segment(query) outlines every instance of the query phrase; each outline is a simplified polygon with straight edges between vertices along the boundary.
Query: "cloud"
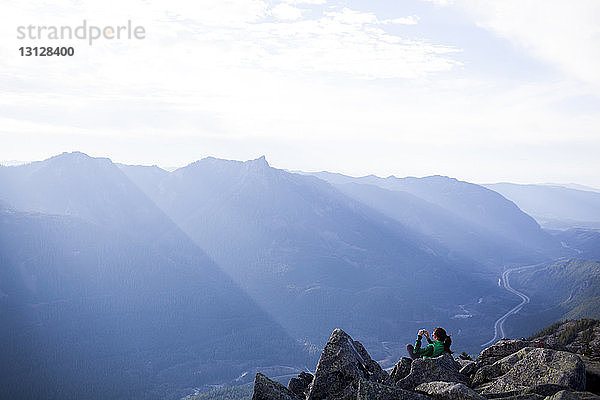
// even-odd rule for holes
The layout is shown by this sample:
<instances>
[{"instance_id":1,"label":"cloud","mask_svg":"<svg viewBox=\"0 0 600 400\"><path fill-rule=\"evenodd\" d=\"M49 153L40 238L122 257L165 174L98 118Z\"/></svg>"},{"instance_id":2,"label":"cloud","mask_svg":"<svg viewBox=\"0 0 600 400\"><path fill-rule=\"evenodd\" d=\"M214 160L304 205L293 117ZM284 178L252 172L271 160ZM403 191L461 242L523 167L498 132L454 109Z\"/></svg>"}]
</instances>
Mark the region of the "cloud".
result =
<instances>
[{"instance_id":1,"label":"cloud","mask_svg":"<svg viewBox=\"0 0 600 400\"><path fill-rule=\"evenodd\" d=\"M336 11L326 11L321 17L314 19L305 19L288 23L268 24L256 24L249 26L244 38L230 39L237 40L250 41L261 50L254 61L264 68L298 72L303 73L310 72L341 73L363 78L412 78L423 77L433 73L450 70L461 64L450 56L460 50L450 46L429 43L422 40L412 40L388 33L381 26L386 24L371 13L344 8ZM225 37L232 32L222 32Z\"/></svg>"},{"instance_id":2,"label":"cloud","mask_svg":"<svg viewBox=\"0 0 600 400\"><path fill-rule=\"evenodd\" d=\"M57 0L49 4L42 23L79 25L84 18L93 24L121 24L130 19L146 28L147 40L129 47L130 43L120 43L119 46L128 46L132 56L146 59L142 62L151 65L166 63L172 68L183 69L197 62L192 56L203 54L202 69L211 64L217 69L240 68L264 68L301 73L319 72L326 73L341 73L364 79L389 78L414 78L449 70L461 65L451 54L461 51L453 47L420 39L400 36L386 31L386 25L397 24L412 25L418 22L417 16L380 19L373 13L342 7L330 6L323 10L299 8L292 4L305 4L309 7L324 3L318 0L280 2L272 6L261 0L205 0L201 2L191 2L184 0L161 1L124 0L118 5L125 13L117 20L102 1L79 2L74 0ZM22 21L38 22L39 10L30 4L9 1L0 20L8 37L14 36L14 23L10 23L13 15L27 16ZM91 66L104 64L103 58L110 50L107 43L97 43L97 48L106 47L89 53ZM19 69L22 61L7 56L18 43L7 41L3 47L6 63ZM147 75L138 71L132 78L124 71L109 80L116 80L122 75L139 83ZM26 77L28 66L19 71ZM163 55L156 61L156 53ZM182 58L178 64L170 62ZM107 75L97 69L101 76ZM184 75L183 70L176 75Z\"/></svg>"},{"instance_id":3,"label":"cloud","mask_svg":"<svg viewBox=\"0 0 600 400\"><path fill-rule=\"evenodd\" d=\"M575 2L567 2L560 0L500 0L492 1L456 0L452 2L444 1L445 5L452 4L467 11L478 25L511 42L523 51L554 66L570 77L595 85L600 90L600 25L597 20L600 13L600 2L593 0L579 0Z\"/></svg>"},{"instance_id":4,"label":"cloud","mask_svg":"<svg viewBox=\"0 0 600 400\"><path fill-rule=\"evenodd\" d=\"M284 0L285 3L291 4L316 5L321 5L326 4L327 0Z\"/></svg>"},{"instance_id":5,"label":"cloud","mask_svg":"<svg viewBox=\"0 0 600 400\"><path fill-rule=\"evenodd\" d=\"M265 1L259 0L222 0L218 1L212 0L195 1L181 0L171 0L167 2L159 1L152 2L157 9L161 9L171 14L175 14L179 16L183 19L187 19L209 26L220 26L224 25L233 26L237 26L252 22L257 22L267 14L268 5Z\"/></svg>"},{"instance_id":6,"label":"cloud","mask_svg":"<svg viewBox=\"0 0 600 400\"><path fill-rule=\"evenodd\" d=\"M412 15L414 16L403 17L391 19L387 19L382 21L383 24L394 24L411 25L415 25L419 22L419 18L420 17Z\"/></svg>"},{"instance_id":7,"label":"cloud","mask_svg":"<svg viewBox=\"0 0 600 400\"><path fill-rule=\"evenodd\" d=\"M272 8L270 11L271 15L280 20L299 20L302 16L302 10L299 8L290 5L286 3L280 3Z\"/></svg>"},{"instance_id":8,"label":"cloud","mask_svg":"<svg viewBox=\"0 0 600 400\"><path fill-rule=\"evenodd\" d=\"M456 1L454 0L422 0L428 2L435 4L439 6L446 6L454 3Z\"/></svg>"},{"instance_id":9,"label":"cloud","mask_svg":"<svg viewBox=\"0 0 600 400\"><path fill-rule=\"evenodd\" d=\"M379 21L375 14L370 12L363 12L350 9L345 7L339 11L333 11L325 12L325 15L329 17L334 21L342 24L357 25L361 26L367 24L377 24Z\"/></svg>"}]
</instances>

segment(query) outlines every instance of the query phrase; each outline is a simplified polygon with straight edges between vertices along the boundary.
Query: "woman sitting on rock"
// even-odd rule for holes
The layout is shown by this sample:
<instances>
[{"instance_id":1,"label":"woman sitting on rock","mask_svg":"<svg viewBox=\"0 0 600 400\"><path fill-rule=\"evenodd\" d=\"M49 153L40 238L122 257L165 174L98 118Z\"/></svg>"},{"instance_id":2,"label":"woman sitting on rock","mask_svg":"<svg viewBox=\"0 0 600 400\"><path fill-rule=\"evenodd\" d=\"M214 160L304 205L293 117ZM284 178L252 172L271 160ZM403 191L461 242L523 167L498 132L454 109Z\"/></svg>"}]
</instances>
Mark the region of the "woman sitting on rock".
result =
<instances>
[{"instance_id":1,"label":"woman sitting on rock","mask_svg":"<svg viewBox=\"0 0 600 400\"><path fill-rule=\"evenodd\" d=\"M407 345L407 352L412 359L422 358L430 358L439 356L445 351L451 353L450 347L452 341L443 328L439 327L434 329L432 336L433 341L430 339L428 330L420 329L414 346L410 344ZM421 349L421 341L424 334L429 344L425 347Z\"/></svg>"}]
</instances>

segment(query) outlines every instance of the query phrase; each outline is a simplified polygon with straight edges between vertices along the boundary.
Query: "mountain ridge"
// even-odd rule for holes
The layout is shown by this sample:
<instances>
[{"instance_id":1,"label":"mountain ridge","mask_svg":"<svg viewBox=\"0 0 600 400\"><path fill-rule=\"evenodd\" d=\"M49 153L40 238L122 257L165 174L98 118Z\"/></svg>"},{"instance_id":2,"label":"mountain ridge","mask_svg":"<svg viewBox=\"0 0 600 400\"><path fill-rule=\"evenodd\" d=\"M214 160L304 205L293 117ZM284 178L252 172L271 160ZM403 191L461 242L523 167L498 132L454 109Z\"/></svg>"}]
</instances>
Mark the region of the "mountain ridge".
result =
<instances>
[{"instance_id":1,"label":"mountain ridge","mask_svg":"<svg viewBox=\"0 0 600 400\"><path fill-rule=\"evenodd\" d=\"M2 360L14 360L0 367L0 397L133 398L180 398L196 386L235 378L242 371L256 364L279 364L290 355L301 366L308 358L302 347L237 285L108 159L97 160L75 152L33 166L11 167L16 176L6 176L6 170L0 171L0 184L7 181L13 185L0 185L0 198L7 197L29 211L0 211L0 251L3 267L0 271L0 311L4 317L0 334L4 339L0 351ZM35 201L31 201L30 193L37 189Z\"/></svg>"},{"instance_id":2,"label":"mountain ridge","mask_svg":"<svg viewBox=\"0 0 600 400\"><path fill-rule=\"evenodd\" d=\"M407 299L415 295L419 288L434 285L442 294L449 291L442 281L456 282L461 288L473 279L465 276L467 269L478 276L470 287L489 286L488 293L499 293L492 278L480 280L479 275L484 274L476 261L450 253L444 246L358 201L347 196L328 183L316 177L297 174L266 166L258 170L251 168L253 163L211 159L207 162L193 163L166 175L164 179L144 187L151 180L139 177L133 167L123 167L125 171L191 237L214 258L273 315L278 315L282 324L298 334L319 327L309 337L318 338L331 329L334 321L351 318L376 339L375 325L401 318L418 321L424 317L408 315L415 310L424 310L429 307ZM378 304L377 309L397 309L396 317L389 315L366 325L355 317L370 304ZM317 306L325 308L322 317L312 311ZM455 310L449 312L447 319L461 312L457 304ZM392 332L396 322L389 326L378 332ZM408 301L411 305L404 312L399 305ZM448 295L454 299L460 296L457 289ZM390 302L387 308L381 302L384 297ZM474 294L470 301L478 303ZM279 301L273 302L273 292Z\"/></svg>"},{"instance_id":3,"label":"mountain ridge","mask_svg":"<svg viewBox=\"0 0 600 400\"><path fill-rule=\"evenodd\" d=\"M143 371L144 383L151 377L171 377L177 393L199 381L205 384L231 379L230 375L253 369L250 362L281 363L287 353L300 364L307 360L302 348L320 348L322 338L337 326L348 326L382 365L391 366L401 347L422 324L440 323L453 332L456 345L477 347L479 338L487 338L496 315L502 315L514 299L496 284L498 271L509 261L486 258L486 254L510 245L510 240L492 248L497 238L469 221L483 215L487 224L510 217L501 236L522 229L529 244L521 249L526 260L543 257L548 236L538 225L499 194L452 178L435 176L425 180L390 178L387 189L376 185L382 178L368 177L369 182L350 182L343 187L311 175L298 174L271 167L264 156L246 162L207 157L170 172L155 166L130 166L76 152L17 167L0 167L0 244L5 265L0 283L0 310L14 310L3 337L15 326L35 332L41 314L33 313L23 326L16 310L51 310L57 324L48 338L30 338L37 347L40 340L55 340L55 348L62 348L67 337L75 343L73 354L87 354L85 343L106 349L112 333L119 337L126 354L134 354L131 370ZM594 247L595 235L575 233L559 249L564 256L577 252L570 244L581 243ZM273 356L265 355L266 331L272 331L278 350ZM156 367L141 366L151 344L156 345L158 357L151 360ZM398 190L400 182L427 194L429 201L409 191ZM131 328L142 339L138 347L119 325ZM477 252L457 252L455 243L477 247ZM103 310L103 325L90 322L98 309ZM9 345L0 349L12 358L17 357ZM81 328L72 321L83 310ZM514 263L521 255L513 248L509 248ZM219 366L211 369L207 360L219 359ZM107 375L113 364L99 364ZM195 336L206 338L207 352ZM165 345L166 332L177 339ZM552 246L563 240L563 236L553 236ZM147 397L160 397L152 386ZM60 373L73 373L64 363ZM69 293L73 300L61 298L59 293ZM127 324L138 321L143 331ZM475 217L463 217L473 207ZM18 334L7 343L20 343ZM203 373L194 379L193 368ZM103 297L102 290L117 297ZM12 372L4 370L0 380ZM108 352L115 361L120 355Z\"/></svg>"},{"instance_id":4,"label":"mountain ridge","mask_svg":"<svg viewBox=\"0 0 600 400\"><path fill-rule=\"evenodd\" d=\"M315 175L330 182L343 191L351 184L355 184L353 192L349 194L392 217L401 221L416 229L425 229L429 235L438 235L447 246L459 248L463 252L477 258L474 249L487 248L489 253L495 255L495 259L488 260L480 254L479 260L492 265L504 262L538 262L543 260L545 256L560 256L563 252L557 239L542 230L534 219L520 210L516 205L495 192L481 186L438 175L422 178L381 178L374 176L359 178L348 177L340 174L320 173ZM417 209L409 204L416 204L414 197L406 204L406 193L414 196L423 202ZM439 208L435 212L439 219L432 219L430 213L432 204ZM414 210L415 215L411 216L399 212L404 208ZM387 194L379 189L377 193L372 190L373 186L392 192ZM417 215L418 222L412 222Z\"/></svg>"},{"instance_id":5,"label":"mountain ridge","mask_svg":"<svg viewBox=\"0 0 600 400\"><path fill-rule=\"evenodd\" d=\"M600 228L600 193L596 192L560 186L554 186L530 184L497 183L485 185L485 186L498 192L517 203L524 210L541 222L545 227L561 229L581 227Z\"/></svg>"}]
</instances>

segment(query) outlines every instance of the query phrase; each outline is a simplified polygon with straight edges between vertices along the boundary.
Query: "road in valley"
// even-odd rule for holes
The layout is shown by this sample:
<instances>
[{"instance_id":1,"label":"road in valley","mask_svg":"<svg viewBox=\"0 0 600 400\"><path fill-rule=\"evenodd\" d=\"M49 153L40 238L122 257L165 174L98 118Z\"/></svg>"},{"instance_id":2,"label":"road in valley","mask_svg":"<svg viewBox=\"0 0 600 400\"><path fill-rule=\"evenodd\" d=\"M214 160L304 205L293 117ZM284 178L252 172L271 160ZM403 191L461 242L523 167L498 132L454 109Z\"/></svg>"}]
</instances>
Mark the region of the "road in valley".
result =
<instances>
[{"instance_id":1,"label":"road in valley","mask_svg":"<svg viewBox=\"0 0 600 400\"><path fill-rule=\"evenodd\" d=\"M530 298L525 294L511 287L509 279L509 275L513 272L537 267L546 263L539 264L517 267L508 269L503 272L501 278L501 284L505 289L519 297L522 300L519 304L511 309L497 320L495 321L494 328L494 337L489 341L483 344L482 347L486 347L505 337L504 324L507 318L519 312L524 306L530 302Z\"/></svg>"}]
</instances>

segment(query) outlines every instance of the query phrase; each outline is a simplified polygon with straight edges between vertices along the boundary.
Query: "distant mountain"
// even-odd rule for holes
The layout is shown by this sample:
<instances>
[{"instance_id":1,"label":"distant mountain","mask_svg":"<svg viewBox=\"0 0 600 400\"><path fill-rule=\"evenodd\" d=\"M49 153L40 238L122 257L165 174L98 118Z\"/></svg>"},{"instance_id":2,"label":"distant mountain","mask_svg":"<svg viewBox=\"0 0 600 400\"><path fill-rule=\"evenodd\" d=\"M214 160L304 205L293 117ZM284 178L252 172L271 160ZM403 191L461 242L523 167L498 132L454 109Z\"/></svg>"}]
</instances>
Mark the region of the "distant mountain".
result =
<instances>
[{"instance_id":1,"label":"distant mountain","mask_svg":"<svg viewBox=\"0 0 600 400\"><path fill-rule=\"evenodd\" d=\"M492 275L484 271L480 264L463 256L454 255L440 243L350 197L318 178L288 172L270 167L264 158L243 162L206 158L156 179L157 173L150 167L121 166L124 172L190 236L294 336L320 341L336 326L350 327L371 346L390 340L410 340L417 326L447 321L448 326L461 326L462 335L481 335L482 319L493 323L492 316L476 309L488 306L477 301L486 294L503 296ZM472 304L473 315L467 314L459 307ZM460 322L456 315L466 316Z\"/></svg>"},{"instance_id":2,"label":"distant mountain","mask_svg":"<svg viewBox=\"0 0 600 400\"><path fill-rule=\"evenodd\" d=\"M562 187L579 190L585 191L600 192L600 189L584 185L572 183L563 184L559 183L543 183L542 185L546 186L557 187Z\"/></svg>"},{"instance_id":3,"label":"distant mountain","mask_svg":"<svg viewBox=\"0 0 600 400\"><path fill-rule=\"evenodd\" d=\"M588 259L600 261L600 229L583 229L573 228L568 230L551 231L552 234L559 239L564 247L571 249L577 252L578 257Z\"/></svg>"},{"instance_id":4,"label":"distant mountain","mask_svg":"<svg viewBox=\"0 0 600 400\"><path fill-rule=\"evenodd\" d=\"M542 230L535 220L520 210L515 204L493 191L477 185L441 176L434 176L423 178L398 178L391 176L387 178L380 178L373 175L359 178L322 172L313 174L326 180L349 195L421 232L434 238L453 250L467 255L487 264L498 265L508 262L521 262L538 261L561 253L559 242Z\"/></svg>"},{"instance_id":5,"label":"distant mountain","mask_svg":"<svg viewBox=\"0 0 600 400\"><path fill-rule=\"evenodd\" d=\"M518 326L528 326L531 332L537 330L549 322L565 319L596 318L600 317L600 261L580 259L567 259L529 270L524 270L516 274L512 274L510 278L512 286L530 296L530 304L525 307L521 316L513 317L509 325Z\"/></svg>"},{"instance_id":6,"label":"distant mountain","mask_svg":"<svg viewBox=\"0 0 600 400\"><path fill-rule=\"evenodd\" d=\"M0 326L0 398L181 398L198 386L231 380L252 367L289 363L290 353L296 366L302 367L308 358L300 346L249 297L108 159L93 159L81 153L61 155L42 162L0 169L0 198L9 200L10 205L25 211L0 210L0 312L2 319Z\"/></svg>"},{"instance_id":7,"label":"distant mountain","mask_svg":"<svg viewBox=\"0 0 600 400\"><path fill-rule=\"evenodd\" d=\"M485 186L501 194L514 202L523 210L531 215L546 228L555 229L580 228L600 228L600 193L596 192L556 186L540 185L521 185L509 183L496 183Z\"/></svg>"},{"instance_id":8,"label":"distant mountain","mask_svg":"<svg viewBox=\"0 0 600 400\"><path fill-rule=\"evenodd\" d=\"M115 165L122 170L127 172L127 176L141 188L145 188L152 187L155 183L164 179L169 176L169 172L155 165L151 166L131 165L116 163Z\"/></svg>"},{"instance_id":9,"label":"distant mountain","mask_svg":"<svg viewBox=\"0 0 600 400\"><path fill-rule=\"evenodd\" d=\"M152 239L149 235L162 235L165 231L165 227L174 227L173 223L122 173L120 169L107 158L93 158L78 152L62 154L49 159L20 166L0 167L0 198L18 210L25 211L33 211L47 214L70 215L107 228L132 233L141 240Z\"/></svg>"}]
</instances>

